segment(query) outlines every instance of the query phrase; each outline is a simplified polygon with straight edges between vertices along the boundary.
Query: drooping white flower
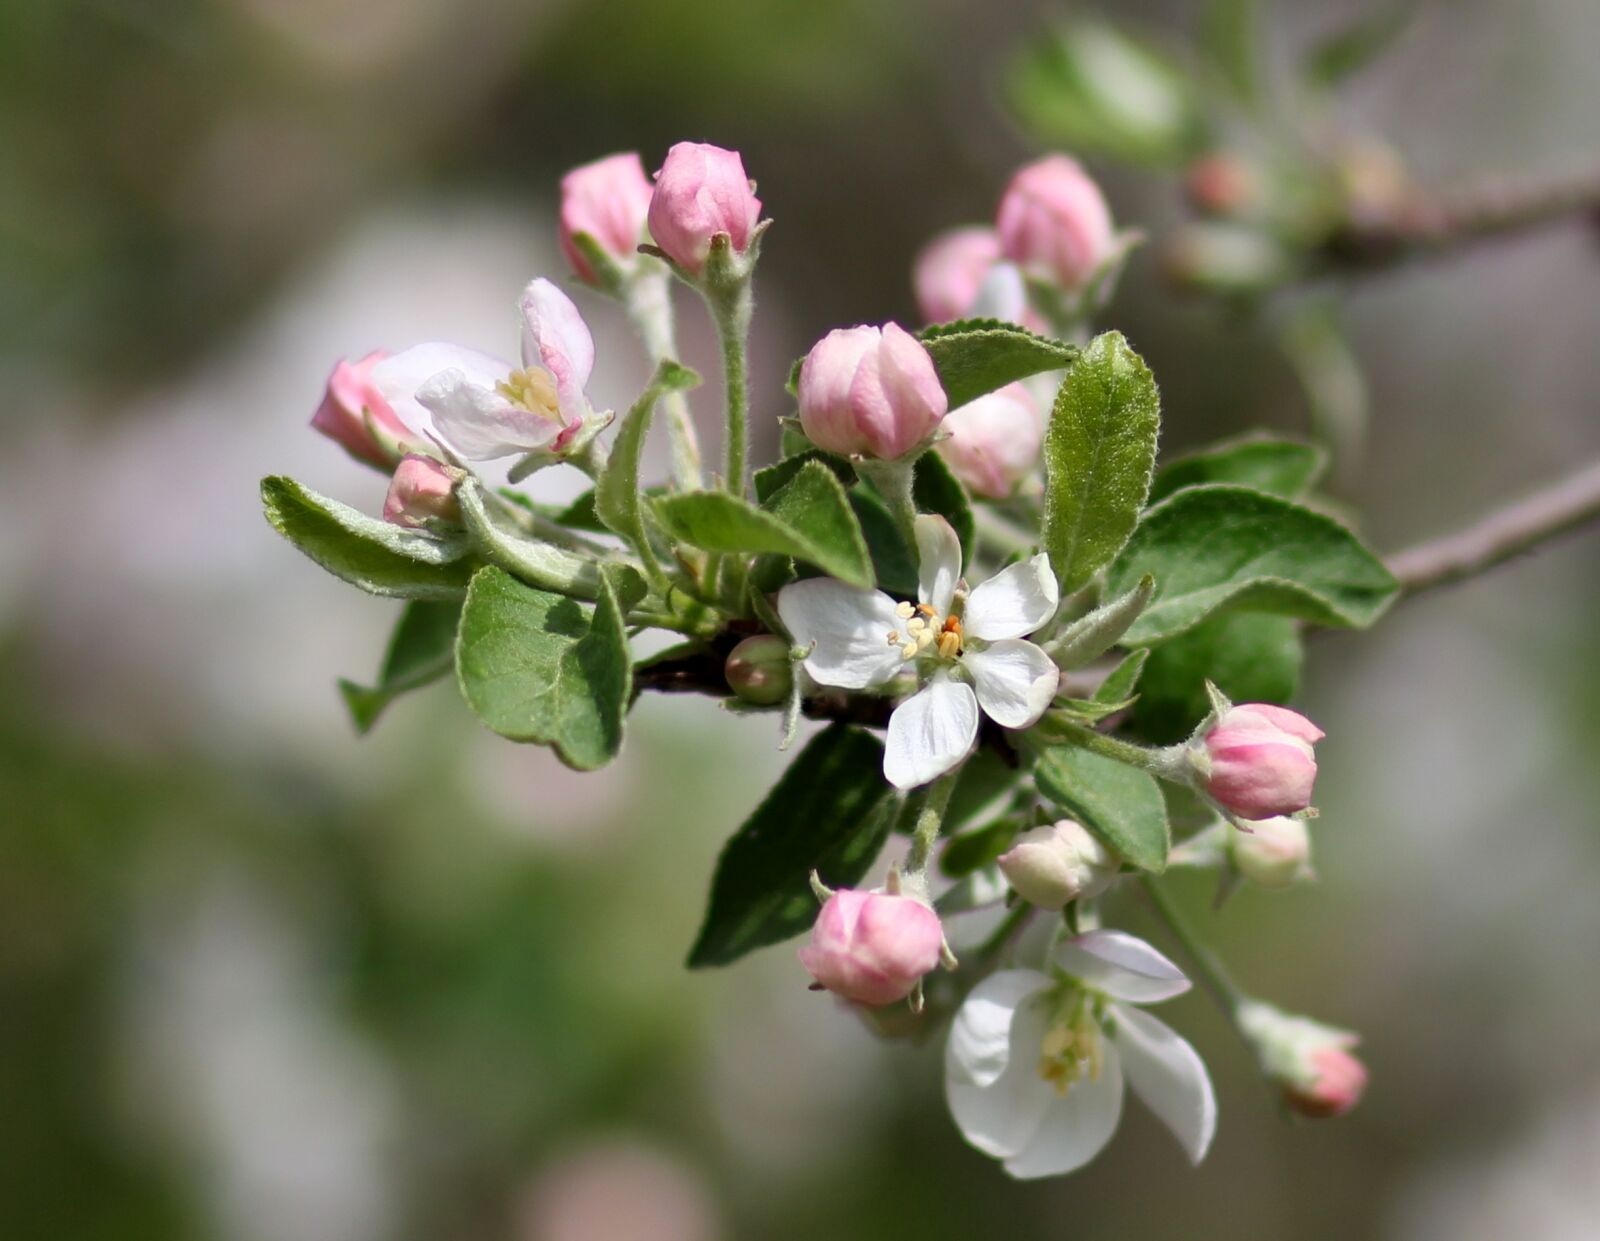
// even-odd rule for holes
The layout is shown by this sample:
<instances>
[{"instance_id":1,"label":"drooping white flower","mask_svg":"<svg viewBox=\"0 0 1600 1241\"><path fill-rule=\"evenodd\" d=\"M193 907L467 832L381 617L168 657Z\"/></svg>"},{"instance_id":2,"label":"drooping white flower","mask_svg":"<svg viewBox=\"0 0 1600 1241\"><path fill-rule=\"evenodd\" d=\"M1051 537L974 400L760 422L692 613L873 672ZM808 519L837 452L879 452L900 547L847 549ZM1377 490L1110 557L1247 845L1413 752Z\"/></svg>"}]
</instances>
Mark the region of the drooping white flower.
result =
<instances>
[{"instance_id":1,"label":"drooping white flower","mask_svg":"<svg viewBox=\"0 0 1600 1241\"><path fill-rule=\"evenodd\" d=\"M1008 1173L1022 1180L1062 1174L1086 1165L1109 1141L1120 1118L1124 1081L1174 1134L1194 1164L1203 1159L1216 1129L1216 1100L1206 1069L1190 1043L1136 1006L1162 1001L1187 991L1191 985L1179 968L1143 941L1117 930L1096 930L1078 936L1057 949L1051 974L1029 969L1001 970L979 983L964 1001L953 1022L946 1053L946 1094L953 1118L969 1144L1002 1161Z\"/></svg>"},{"instance_id":2,"label":"drooping white flower","mask_svg":"<svg viewBox=\"0 0 1600 1241\"><path fill-rule=\"evenodd\" d=\"M959 765L975 743L981 710L1005 728L1026 729L1039 719L1056 693L1059 672L1045 650L1022 638L1050 620L1058 605L1058 587L1045 554L1011 566L967 593L961 580L961 547L952 527L941 517L921 514L916 520L919 567L918 604L898 603L884 592L853 587L824 577L789 584L779 592L777 610L798 645L811 647L803 668L820 685L860 690L883 685L910 671L921 688L893 710L888 729L883 771L889 782L902 789L923 785Z\"/></svg>"},{"instance_id":3,"label":"drooping white flower","mask_svg":"<svg viewBox=\"0 0 1600 1241\"><path fill-rule=\"evenodd\" d=\"M464 459L485 460L543 450L559 453L595 416L585 392L595 359L590 331L572 301L551 281L538 277L527 286L519 302L522 315L522 368L463 346L434 342L418 345L383 360L373 370L371 379L405 424L424 435L431 429Z\"/></svg>"}]
</instances>

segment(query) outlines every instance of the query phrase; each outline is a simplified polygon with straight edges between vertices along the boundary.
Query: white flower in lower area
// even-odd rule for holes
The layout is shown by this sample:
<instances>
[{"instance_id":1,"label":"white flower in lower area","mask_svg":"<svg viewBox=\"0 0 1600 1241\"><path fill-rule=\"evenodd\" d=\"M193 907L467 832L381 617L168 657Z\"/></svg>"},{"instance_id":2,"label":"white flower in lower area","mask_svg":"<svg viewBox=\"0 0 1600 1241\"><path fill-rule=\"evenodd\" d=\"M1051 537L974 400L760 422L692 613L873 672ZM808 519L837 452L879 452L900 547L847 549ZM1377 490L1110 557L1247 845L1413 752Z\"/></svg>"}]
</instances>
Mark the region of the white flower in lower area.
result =
<instances>
[{"instance_id":1,"label":"white flower in lower area","mask_svg":"<svg viewBox=\"0 0 1600 1241\"><path fill-rule=\"evenodd\" d=\"M798 645L812 648L803 663L808 674L821 685L851 690L883 686L910 670L922 688L893 710L888 729L883 771L890 782L902 790L927 783L957 766L976 743L980 709L1003 727L1022 730L1037 722L1057 692L1058 671L1046 651L1022 638L1050 620L1058 605L1058 587L1045 554L1011 566L966 594L961 581L961 547L952 527L941 516L921 515L915 521L920 566L918 604L898 603L886 593L849 586L833 579L815 578L789 584L778 593L777 610Z\"/></svg>"},{"instance_id":2,"label":"white flower in lower area","mask_svg":"<svg viewBox=\"0 0 1600 1241\"><path fill-rule=\"evenodd\" d=\"M1190 983L1177 966L1138 938L1112 929L1082 934L1058 948L1050 974L1028 969L999 971L983 981L967 996L952 1025L946 1055L946 1094L955 1122L969 1143L1001 1161L1012 1176L1027 1179L1067 1173L1085 1165L1108 1143L1120 1118L1124 1080L1177 1138L1193 1163L1203 1159L1216 1129L1216 1100L1205 1067L1191 1045L1162 1023L1134 1006L1158 1002L1188 991Z\"/></svg>"},{"instance_id":3,"label":"white flower in lower area","mask_svg":"<svg viewBox=\"0 0 1600 1241\"><path fill-rule=\"evenodd\" d=\"M485 460L543 450L556 453L569 444L595 415L584 391L595 361L591 334L575 305L554 283L542 278L530 282L522 296L522 368L463 346L434 342L418 345L382 360L372 370L372 381L403 422L422 435L431 429L464 459Z\"/></svg>"}]
</instances>

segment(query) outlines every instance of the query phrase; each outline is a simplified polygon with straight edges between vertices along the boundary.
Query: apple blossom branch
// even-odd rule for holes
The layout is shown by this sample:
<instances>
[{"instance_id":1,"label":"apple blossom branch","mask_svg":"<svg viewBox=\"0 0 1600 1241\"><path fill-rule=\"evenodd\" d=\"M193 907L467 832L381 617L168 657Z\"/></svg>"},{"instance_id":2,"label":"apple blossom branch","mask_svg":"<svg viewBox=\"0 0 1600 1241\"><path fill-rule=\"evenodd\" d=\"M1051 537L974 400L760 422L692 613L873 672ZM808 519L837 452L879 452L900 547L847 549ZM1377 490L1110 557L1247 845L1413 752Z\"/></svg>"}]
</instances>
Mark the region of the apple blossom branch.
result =
<instances>
[{"instance_id":1,"label":"apple blossom branch","mask_svg":"<svg viewBox=\"0 0 1600 1241\"><path fill-rule=\"evenodd\" d=\"M1548 485L1529 496L1495 510L1463 530L1418 545L1387 558L1387 566L1408 596L1475 576L1600 518L1600 461L1575 474Z\"/></svg>"},{"instance_id":2,"label":"apple blossom branch","mask_svg":"<svg viewBox=\"0 0 1600 1241\"><path fill-rule=\"evenodd\" d=\"M1379 270L1412 258L1510 234L1573 214L1592 213L1600 220L1600 164L1534 178L1496 180L1455 192L1409 194L1386 211L1372 211L1341 226L1321 245L1321 255L1331 267L1352 270Z\"/></svg>"}]
</instances>

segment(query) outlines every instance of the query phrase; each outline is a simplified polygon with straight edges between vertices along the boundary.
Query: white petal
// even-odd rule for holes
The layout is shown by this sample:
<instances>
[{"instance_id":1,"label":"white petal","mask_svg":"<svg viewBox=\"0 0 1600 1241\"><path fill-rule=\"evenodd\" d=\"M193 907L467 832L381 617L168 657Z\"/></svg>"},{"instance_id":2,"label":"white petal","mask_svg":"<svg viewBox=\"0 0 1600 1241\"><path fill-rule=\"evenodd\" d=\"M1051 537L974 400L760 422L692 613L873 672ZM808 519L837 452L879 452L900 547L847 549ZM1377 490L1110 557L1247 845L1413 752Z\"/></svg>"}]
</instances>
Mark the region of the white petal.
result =
<instances>
[{"instance_id":1,"label":"white petal","mask_svg":"<svg viewBox=\"0 0 1600 1241\"><path fill-rule=\"evenodd\" d=\"M915 531L919 561L919 600L931 606L941 618L949 613L962 566L962 553L958 537L948 522L943 517L925 514L915 518Z\"/></svg>"},{"instance_id":2,"label":"white petal","mask_svg":"<svg viewBox=\"0 0 1600 1241\"><path fill-rule=\"evenodd\" d=\"M449 370L459 371L470 381L490 389L507 378L513 369L510 364L488 355L448 343L430 342L415 346L384 359L373 368L371 375L373 383L406 425L423 438L433 426L431 413L417 400L417 392L433 377Z\"/></svg>"},{"instance_id":3,"label":"white petal","mask_svg":"<svg viewBox=\"0 0 1600 1241\"><path fill-rule=\"evenodd\" d=\"M1014 1017L1021 1003L1051 985L1048 976L1029 968L997 971L979 983L964 1000L952 1023L946 1050L946 1073L980 1087L992 1085L1005 1070L1010 1058L1010 1035Z\"/></svg>"},{"instance_id":4,"label":"white petal","mask_svg":"<svg viewBox=\"0 0 1600 1241\"><path fill-rule=\"evenodd\" d=\"M1063 1096L1054 1096L1027 1146L1004 1163L1006 1171L1020 1180L1063 1174L1084 1166L1104 1148L1115 1131L1122 1109L1123 1081L1116 1047L1107 1043L1099 1077L1078 1082Z\"/></svg>"},{"instance_id":5,"label":"white petal","mask_svg":"<svg viewBox=\"0 0 1600 1241\"><path fill-rule=\"evenodd\" d=\"M856 690L878 685L894 676L905 664L899 648L888 643L888 634L902 627L892 599L881 592L854 587L826 578L811 578L785 586L778 594L777 611L799 646L815 645L803 667L819 684Z\"/></svg>"},{"instance_id":6,"label":"white petal","mask_svg":"<svg viewBox=\"0 0 1600 1241\"><path fill-rule=\"evenodd\" d=\"M946 1096L954 1121L966 1140L980 1151L997 1158L1008 1158L1027 1146L1056 1095L1053 1088L1038 1076L1037 1062L1049 1015L1048 1006L1038 1002L1020 1004L1010 1027L1011 1052L1005 1069L988 1086L975 1085L963 1072L953 1071L947 1055Z\"/></svg>"},{"instance_id":7,"label":"white petal","mask_svg":"<svg viewBox=\"0 0 1600 1241\"><path fill-rule=\"evenodd\" d=\"M1136 1003L1151 1003L1171 998L1188 990L1191 984L1179 968L1151 946L1134 936L1118 930L1095 930L1080 935L1062 945L1057 954L1057 964L1067 973L1116 999Z\"/></svg>"},{"instance_id":8,"label":"white petal","mask_svg":"<svg viewBox=\"0 0 1600 1241\"><path fill-rule=\"evenodd\" d=\"M968 599L962 621L966 633L981 640L992 641L1021 637L1039 628L1055 614L1059 599L1058 585L1047 556L1041 553L1029 560L1010 566L974 589Z\"/></svg>"},{"instance_id":9,"label":"white petal","mask_svg":"<svg viewBox=\"0 0 1600 1241\"><path fill-rule=\"evenodd\" d=\"M487 460L531 451L549 445L563 429L559 423L524 408L493 389L470 379L459 370L451 369L431 377L417 392L417 401L431 412L434 427L440 436L463 457L472 460Z\"/></svg>"},{"instance_id":10,"label":"white petal","mask_svg":"<svg viewBox=\"0 0 1600 1241\"><path fill-rule=\"evenodd\" d=\"M976 741L979 718L976 698L970 685L940 677L896 708L890 717L884 759L884 775L896 788L909 789L930 782L960 764Z\"/></svg>"},{"instance_id":11,"label":"white petal","mask_svg":"<svg viewBox=\"0 0 1600 1241\"><path fill-rule=\"evenodd\" d=\"M962 662L974 679L977 698L984 713L1006 728L1026 728L1037 722L1056 694L1059 682L1058 668L1042 648L1021 639L1011 639L993 643L981 649L969 649Z\"/></svg>"},{"instance_id":12,"label":"white petal","mask_svg":"<svg viewBox=\"0 0 1600 1241\"><path fill-rule=\"evenodd\" d=\"M1116 1027L1115 1041L1121 1052L1129 1085L1139 1097L1174 1134L1194 1164L1202 1160L1216 1131L1217 1100L1204 1064L1192 1046L1155 1017L1127 1006L1112 1006Z\"/></svg>"},{"instance_id":13,"label":"white petal","mask_svg":"<svg viewBox=\"0 0 1600 1241\"><path fill-rule=\"evenodd\" d=\"M590 409L584 392L593 369L594 347L592 336L578 309L567 295L551 281L540 277L531 282L524 291L520 304L524 319L522 350L525 365L538 365L549 371L555 380L562 414L567 421L582 420Z\"/></svg>"}]
</instances>

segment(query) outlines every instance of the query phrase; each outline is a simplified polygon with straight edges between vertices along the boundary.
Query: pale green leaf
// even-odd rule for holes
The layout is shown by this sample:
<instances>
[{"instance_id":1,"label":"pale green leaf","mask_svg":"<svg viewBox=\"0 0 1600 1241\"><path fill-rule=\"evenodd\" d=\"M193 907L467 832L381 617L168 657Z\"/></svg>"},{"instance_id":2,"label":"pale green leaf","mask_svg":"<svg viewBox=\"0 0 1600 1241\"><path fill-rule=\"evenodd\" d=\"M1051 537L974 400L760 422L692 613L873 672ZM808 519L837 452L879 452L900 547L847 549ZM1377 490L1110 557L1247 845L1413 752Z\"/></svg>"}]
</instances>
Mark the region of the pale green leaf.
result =
<instances>
[{"instance_id":1,"label":"pale green leaf","mask_svg":"<svg viewBox=\"0 0 1600 1241\"><path fill-rule=\"evenodd\" d=\"M1185 487L1214 483L1237 484L1291 499L1299 499L1319 480L1327 466L1327 452L1321 447L1300 441L1264 436L1251 436L1220 443L1169 461L1157 471L1149 496L1152 504Z\"/></svg>"},{"instance_id":2,"label":"pale green leaf","mask_svg":"<svg viewBox=\"0 0 1600 1241\"><path fill-rule=\"evenodd\" d=\"M460 602L415 600L407 604L395 626L376 685L367 686L342 678L337 684L359 734L368 732L388 705L399 696L443 678L454 666L455 637L462 608Z\"/></svg>"},{"instance_id":3,"label":"pale green leaf","mask_svg":"<svg viewBox=\"0 0 1600 1241\"><path fill-rule=\"evenodd\" d=\"M1165 800L1155 778L1142 770L1074 746L1060 745L1043 750L1034 767L1034 778L1041 794L1119 853L1128 863L1144 871L1159 872L1165 868L1171 840Z\"/></svg>"},{"instance_id":4,"label":"pale green leaf","mask_svg":"<svg viewBox=\"0 0 1600 1241\"><path fill-rule=\"evenodd\" d=\"M1028 376L1062 369L1072 365L1080 351L1075 345L1034 334L1021 327L996 320L975 319L928 327L920 333L920 339L931 355L952 409Z\"/></svg>"}]
</instances>

